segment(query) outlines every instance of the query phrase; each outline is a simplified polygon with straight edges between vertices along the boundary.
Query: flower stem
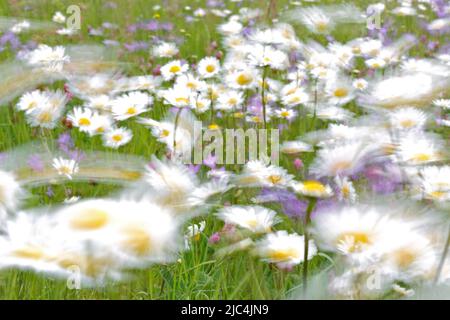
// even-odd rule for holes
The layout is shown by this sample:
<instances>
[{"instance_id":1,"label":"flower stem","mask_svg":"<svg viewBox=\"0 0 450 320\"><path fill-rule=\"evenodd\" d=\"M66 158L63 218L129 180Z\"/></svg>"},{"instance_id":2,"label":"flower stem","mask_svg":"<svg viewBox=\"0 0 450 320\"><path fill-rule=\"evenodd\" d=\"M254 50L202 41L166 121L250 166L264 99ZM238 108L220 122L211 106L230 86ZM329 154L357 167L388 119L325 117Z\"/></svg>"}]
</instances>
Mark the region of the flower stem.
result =
<instances>
[{"instance_id":1,"label":"flower stem","mask_svg":"<svg viewBox=\"0 0 450 320\"><path fill-rule=\"evenodd\" d=\"M304 224L304 251L303 272L303 290L304 294L306 294L307 288L308 282L307 284L308 274L308 265L309 243L309 234L308 229L310 222L311 218L311 214L314 208L317 201L317 199L315 198L310 198L309 201L306 213Z\"/></svg>"},{"instance_id":2,"label":"flower stem","mask_svg":"<svg viewBox=\"0 0 450 320\"><path fill-rule=\"evenodd\" d=\"M266 103L265 92L265 88L266 84L265 81L267 74L268 67L266 65L263 70L262 81L261 97L261 101L263 109L263 120L264 128L265 130L267 126L266 113Z\"/></svg>"},{"instance_id":3,"label":"flower stem","mask_svg":"<svg viewBox=\"0 0 450 320\"><path fill-rule=\"evenodd\" d=\"M176 134L178 126L179 119L182 109L183 108L179 108L176 114L174 125L173 142L173 153L175 156L176 152Z\"/></svg>"},{"instance_id":4,"label":"flower stem","mask_svg":"<svg viewBox=\"0 0 450 320\"><path fill-rule=\"evenodd\" d=\"M450 244L450 225L449 228L447 235L447 239L445 244L444 249L442 253L441 259L438 266L434 280L434 282L435 286L438 282L444 266Z\"/></svg>"}]
</instances>

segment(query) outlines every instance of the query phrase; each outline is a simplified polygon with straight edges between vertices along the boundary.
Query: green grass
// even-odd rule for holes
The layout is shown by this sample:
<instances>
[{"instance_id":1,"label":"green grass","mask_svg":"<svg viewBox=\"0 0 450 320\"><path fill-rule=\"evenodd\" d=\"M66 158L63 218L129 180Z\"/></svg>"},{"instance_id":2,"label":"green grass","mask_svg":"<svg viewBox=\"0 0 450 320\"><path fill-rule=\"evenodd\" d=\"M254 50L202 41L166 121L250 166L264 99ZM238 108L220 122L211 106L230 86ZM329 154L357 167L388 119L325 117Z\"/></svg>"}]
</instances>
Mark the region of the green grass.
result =
<instances>
[{"instance_id":1,"label":"green grass","mask_svg":"<svg viewBox=\"0 0 450 320\"><path fill-rule=\"evenodd\" d=\"M166 265L155 265L145 270L130 271L131 279L120 283L107 283L102 288L84 288L80 290L69 290L65 282L30 272L11 270L0 271L0 299L282 299L289 298L301 284L301 265L290 272L282 271L262 262L245 252L222 258L215 256L216 248L208 244L207 237L221 228L222 223L210 215L196 220L205 219L207 227L200 240L192 244L192 249L181 253L179 262ZM76 2L81 4L82 30L80 34L71 38L40 33L31 33L20 37L49 45L97 43L102 39L88 35L88 25L97 28L105 21L119 24L119 29L111 32L107 38L125 42L148 40L150 35L164 36L163 32L137 32L132 40L125 28L127 24L154 17L152 7L160 2L155 0L116 0L117 9L107 9L102 5L105 1L96 0ZM184 36L185 41L181 47L181 57L193 62L208 54L208 46L211 41L221 42L215 27L222 19L211 15L190 24L185 23L181 16L184 5L190 4L194 9L203 5L204 1L168 1L169 5L160 11L160 20L174 22L173 35ZM27 126L24 116L12 109L16 100L0 109L0 151L5 151L29 142L43 139L42 133ZM55 10L63 12L73 1L30 0L26 1L0 1L0 16L14 16L46 21L50 21ZM53 186L56 195L50 199L46 194L47 187L38 187L31 190L32 196L28 199L27 208L61 202L65 197L65 189L70 188L73 193L84 198L103 196L114 193L120 187L111 185L98 185L78 183ZM163 155L163 149L146 128L130 121L124 125L132 129L134 137L131 143L121 148L120 152L141 155L148 158L153 154ZM129 75L151 73L151 65L160 61L149 61L148 52L124 53L120 60L130 63L126 71ZM92 139L74 129L72 133L76 146L83 150L99 150L115 152L103 147L99 138ZM301 117L282 133L282 140L292 139L305 133L311 125L311 119ZM362 26L357 28L348 28L334 35L338 40L343 41L366 34L366 29ZM317 255L312 261L310 270L313 275L330 266L328 259ZM286 219L277 229L301 232L301 224ZM162 117L167 108L157 103L148 116L158 119ZM267 1L260 0L251 2L243 1L244 5L265 9ZM280 165L292 171L293 167L291 158L282 157ZM9 50L0 53L0 62L13 58L14 54ZM66 129L60 127L47 133L53 140ZM247 193L236 199L236 203L247 203L251 195ZM307 34L303 27L297 27L300 40L306 40ZM411 20L407 20L403 25L408 30L412 30ZM277 1L279 9L283 8L289 1ZM316 129L325 127L326 123L316 122ZM312 156L303 159L307 165ZM33 10L25 10L26 5L31 5ZM336 1L322 1L322 3L336 3ZM237 10L236 3L229 8ZM364 7L368 2L359 0ZM324 42L319 36L317 41ZM419 47L417 54L422 54Z\"/></svg>"}]
</instances>

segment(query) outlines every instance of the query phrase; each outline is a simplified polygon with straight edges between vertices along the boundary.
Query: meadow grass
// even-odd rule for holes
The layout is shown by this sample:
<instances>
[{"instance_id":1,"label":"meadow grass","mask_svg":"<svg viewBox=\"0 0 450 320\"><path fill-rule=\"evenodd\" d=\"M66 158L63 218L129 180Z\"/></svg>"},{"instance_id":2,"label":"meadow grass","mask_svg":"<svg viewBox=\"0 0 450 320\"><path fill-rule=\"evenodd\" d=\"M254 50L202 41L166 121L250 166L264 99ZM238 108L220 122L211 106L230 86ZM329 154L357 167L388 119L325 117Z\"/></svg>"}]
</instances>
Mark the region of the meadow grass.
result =
<instances>
[{"instance_id":1,"label":"meadow grass","mask_svg":"<svg viewBox=\"0 0 450 320\"><path fill-rule=\"evenodd\" d=\"M223 223L210 214L200 219L206 219L206 228L199 241L193 242L192 249L181 253L178 262L165 265L156 265L144 270L130 272L130 279L120 283L106 283L104 287L75 290L68 289L65 281L48 278L31 272L12 270L0 270L0 299L284 299L292 297L301 285L301 264L288 273L261 262L247 253L239 253L221 258L216 256L214 248L208 244L208 236L221 227ZM60 45L96 43L100 40L88 35L88 26L96 28L104 22L112 22L120 27L110 32L110 38L123 43L131 40L126 28L128 24L155 17L152 6L161 2L154 0L115 0L117 9L107 9L104 5L105 1L95 0L87 1L76 1L81 6L82 28L80 34L72 37L65 37L36 32L23 36L24 40L29 39L50 45ZM173 34L183 36L185 41L181 47L181 57L192 62L208 54L208 46L212 41L221 42L215 26L223 20L211 15L189 24L181 18L184 6L204 7L204 1L173 1L164 1L159 20L174 22ZM5 151L36 140L55 139L66 129L62 127L46 132L32 129L27 125L24 115L14 110L14 101L0 108L0 151ZM99 150L109 152L121 152L139 155L148 159L154 154L162 157L164 149L144 126L129 121L125 123L134 133L133 141L117 151L104 148L99 137L92 139L76 130L71 131L76 147L84 150ZM66 197L65 188L70 188L74 194L87 198L109 195L118 190L120 186L86 183L68 183L64 185L53 185L54 197L46 196L47 187L36 187L31 190L32 195L27 201L27 207L33 207L60 203ZM73 1L42 0L36 1L4 1L0 1L0 16L17 17L49 21L55 11L64 12ZM125 72L129 75L151 73L148 51L126 52L118 58L126 63ZM293 139L311 130L312 123L310 117L302 116L290 125L290 130L284 130L281 140ZM347 26L334 35L337 40L343 41L367 34L366 26ZM331 263L326 257L316 256L311 263L310 271L313 275L330 267ZM166 36L163 31L149 32L139 31L133 35L133 41L148 40L149 35ZM157 102L148 115L155 119L161 119L168 109ZM285 218L280 227L292 231L301 232L301 223ZM244 1L242 6L257 7L265 11L269 1ZM414 32L414 21L403 17L398 26ZM252 191L229 200L237 203L247 203L252 196ZM14 58L14 53L8 49L0 53L1 62ZM290 170L293 166L291 157L282 157L280 165ZM297 26L300 41L310 37L301 26ZM282 9L289 1L276 1L278 9ZM316 120L315 130L326 126L323 122ZM237 10L237 4L232 3L227 6L232 10ZM366 6L368 1L359 0L354 3ZM303 158L307 166L313 155ZM26 10L27 3L32 4L32 10ZM339 1L320 1L324 4ZM325 42L319 35L316 41ZM61 88L61 82L52 86ZM416 54L422 54L419 46Z\"/></svg>"}]
</instances>

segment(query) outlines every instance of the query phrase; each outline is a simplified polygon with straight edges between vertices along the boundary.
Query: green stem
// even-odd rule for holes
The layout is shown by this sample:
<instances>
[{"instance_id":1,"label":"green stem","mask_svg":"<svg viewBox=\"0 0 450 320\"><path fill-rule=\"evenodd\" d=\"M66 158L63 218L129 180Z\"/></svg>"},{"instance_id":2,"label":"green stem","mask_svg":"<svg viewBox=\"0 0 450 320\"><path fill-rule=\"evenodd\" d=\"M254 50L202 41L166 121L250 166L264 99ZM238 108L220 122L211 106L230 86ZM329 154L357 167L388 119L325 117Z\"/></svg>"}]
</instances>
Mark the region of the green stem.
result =
<instances>
[{"instance_id":1,"label":"green stem","mask_svg":"<svg viewBox=\"0 0 450 320\"><path fill-rule=\"evenodd\" d=\"M182 109L183 108L179 108L176 114L174 126L174 132L173 137L174 135L173 142L173 153L175 156L176 150L176 134L178 126L179 119Z\"/></svg>"},{"instance_id":2,"label":"green stem","mask_svg":"<svg viewBox=\"0 0 450 320\"><path fill-rule=\"evenodd\" d=\"M442 253L441 259L438 266L434 280L434 282L435 286L438 282L444 266L450 244L450 225L449 228L447 235L447 239L445 244L444 249Z\"/></svg>"},{"instance_id":3,"label":"green stem","mask_svg":"<svg viewBox=\"0 0 450 320\"><path fill-rule=\"evenodd\" d=\"M308 282L307 284L308 274L308 265L309 243L309 234L308 229L310 222L311 218L311 214L314 208L317 201L317 199L315 198L310 198L309 201L306 213L304 224L304 251L303 272L303 290L304 294L306 294L307 288Z\"/></svg>"},{"instance_id":4,"label":"green stem","mask_svg":"<svg viewBox=\"0 0 450 320\"><path fill-rule=\"evenodd\" d=\"M263 110L263 120L264 128L265 130L267 126L266 113L266 108L265 89L265 81L267 73L268 68L266 65L263 70L262 81L261 99Z\"/></svg>"}]
</instances>

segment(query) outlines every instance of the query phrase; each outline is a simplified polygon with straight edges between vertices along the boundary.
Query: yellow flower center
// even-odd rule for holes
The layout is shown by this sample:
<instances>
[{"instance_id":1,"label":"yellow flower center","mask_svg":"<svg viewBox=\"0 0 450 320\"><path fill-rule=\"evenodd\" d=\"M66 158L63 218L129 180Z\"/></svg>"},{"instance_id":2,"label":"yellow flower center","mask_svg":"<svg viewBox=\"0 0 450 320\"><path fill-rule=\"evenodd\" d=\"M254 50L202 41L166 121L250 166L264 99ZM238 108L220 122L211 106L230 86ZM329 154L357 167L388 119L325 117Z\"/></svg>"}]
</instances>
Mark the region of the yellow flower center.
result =
<instances>
[{"instance_id":1,"label":"yellow flower center","mask_svg":"<svg viewBox=\"0 0 450 320\"><path fill-rule=\"evenodd\" d=\"M108 213L102 210L93 208L89 208L82 211L71 219L70 223L71 227L75 229L88 230L92 230L99 229L103 227L108 223L109 219Z\"/></svg>"},{"instance_id":2,"label":"yellow flower center","mask_svg":"<svg viewBox=\"0 0 450 320\"><path fill-rule=\"evenodd\" d=\"M189 102L189 100L185 97L179 97L174 100L178 103L188 104Z\"/></svg>"},{"instance_id":3,"label":"yellow flower center","mask_svg":"<svg viewBox=\"0 0 450 320\"><path fill-rule=\"evenodd\" d=\"M143 228L138 226L131 226L123 230L126 238L124 242L123 241L123 246L130 251L139 256L143 256L149 252L151 248L151 240L150 236L147 231Z\"/></svg>"},{"instance_id":4,"label":"yellow flower center","mask_svg":"<svg viewBox=\"0 0 450 320\"><path fill-rule=\"evenodd\" d=\"M326 187L321 183L317 181L304 181L303 184L304 190L309 193L325 193L326 191Z\"/></svg>"},{"instance_id":5,"label":"yellow flower center","mask_svg":"<svg viewBox=\"0 0 450 320\"><path fill-rule=\"evenodd\" d=\"M365 245L371 244L371 242L370 238L367 233L355 231L354 232L350 231L342 234L338 237L337 241L338 243L343 242L347 242L351 239L351 245L348 249L349 252L353 252L361 250L361 248Z\"/></svg>"},{"instance_id":6,"label":"yellow flower center","mask_svg":"<svg viewBox=\"0 0 450 320\"><path fill-rule=\"evenodd\" d=\"M236 80L239 85L243 86L247 85L251 83L253 79L252 77L246 74L242 73L237 78L237 80Z\"/></svg>"},{"instance_id":7,"label":"yellow flower center","mask_svg":"<svg viewBox=\"0 0 450 320\"><path fill-rule=\"evenodd\" d=\"M215 67L214 65L208 65L206 66L206 70L209 74L210 73L214 72L216 68Z\"/></svg>"},{"instance_id":8,"label":"yellow flower center","mask_svg":"<svg viewBox=\"0 0 450 320\"><path fill-rule=\"evenodd\" d=\"M296 250L292 248L286 248L288 249L273 250L268 254L269 258L276 261L285 261L291 259L299 258L300 256L299 252Z\"/></svg>"},{"instance_id":9,"label":"yellow flower center","mask_svg":"<svg viewBox=\"0 0 450 320\"><path fill-rule=\"evenodd\" d=\"M181 67L177 65L174 65L170 67L169 71L172 73L176 73L180 71L181 69Z\"/></svg>"},{"instance_id":10,"label":"yellow flower center","mask_svg":"<svg viewBox=\"0 0 450 320\"><path fill-rule=\"evenodd\" d=\"M334 96L340 98L346 97L348 94L348 90L344 88L339 88L334 91Z\"/></svg>"},{"instance_id":11,"label":"yellow flower center","mask_svg":"<svg viewBox=\"0 0 450 320\"><path fill-rule=\"evenodd\" d=\"M112 136L112 140L116 142L118 142L122 141L123 137L123 135L121 134L115 134Z\"/></svg>"},{"instance_id":12,"label":"yellow flower center","mask_svg":"<svg viewBox=\"0 0 450 320\"><path fill-rule=\"evenodd\" d=\"M133 105L132 107L130 107L128 108L126 113L129 115L133 115L136 114L137 110Z\"/></svg>"},{"instance_id":13,"label":"yellow flower center","mask_svg":"<svg viewBox=\"0 0 450 320\"><path fill-rule=\"evenodd\" d=\"M406 249L401 249L394 253L394 259L396 263L399 267L404 269L405 268L409 267L414 261L416 257L416 255L412 252Z\"/></svg>"},{"instance_id":14,"label":"yellow flower center","mask_svg":"<svg viewBox=\"0 0 450 320\"><path fill-rule=\"evenodd\" d=\"M282 181L282 177L279 175L270 175L268 178L269 181L273 184L277 184Z\"/></svg>"},{"instance_id":15,"label":"yellow flower center","mask_svg":"<svg viewBox=\"0 0 450 320\"><path fill-rule=\"evenodd\" d=\"M50 112L42 112L39 116L38 118L39 122L44 123L48 123L52 121L52 116Z\"/></svg>"},{"instance_id":16,"label":"yellow flower center","mask_svg":"<svg viewBox=\"0 0 450 320\"><path fill-rule=\"evenodd\" d=\"M87 118L80 118L78 122L79 126L89 126L91 123L89 119Z\"/></svg>"},{"instance_id":17,"label":"yellow flower center","mask_svg":"<svg viewBox=\"0 0 450 320\"><path fill-rule=\"evenodd\" d=\"M160 136L164 138L169 136L170 135L170 131L166 129L163 129L160 134Z\"/></svg>"},{"instance_id":18,"label":"yellow flower center","mask_svg":"<svg viewBox=\"0 0 450 320\"><path fill-rule=\"evenodd\" d=\"M290 112L288 111L283 111L280 113L282 117L288 117L290 114Z\"/></svg>"},{"instance_id":19,"label":"yellow flower center","mask_svg":"<svg viewBox=\"0 0 450 320\"><path fill-rule=\"evenodd\" d=\"M426 162L432 159L432 156L430 154L420 153L415 155L411 158L416 162Z\"/></svg>"},{"instance_id":20,"label":"yellow flower center","mask_svg":"<svg viewBox=\"0 0 450 320\"><path fill-rule=\"evenodd\" d=\"M14 256L21 258L36 260L38 260L44 257L44 252L40 249L35 247L29 246L18 249L16 249L13 253Z\"/></svg>"}]
</instances>

